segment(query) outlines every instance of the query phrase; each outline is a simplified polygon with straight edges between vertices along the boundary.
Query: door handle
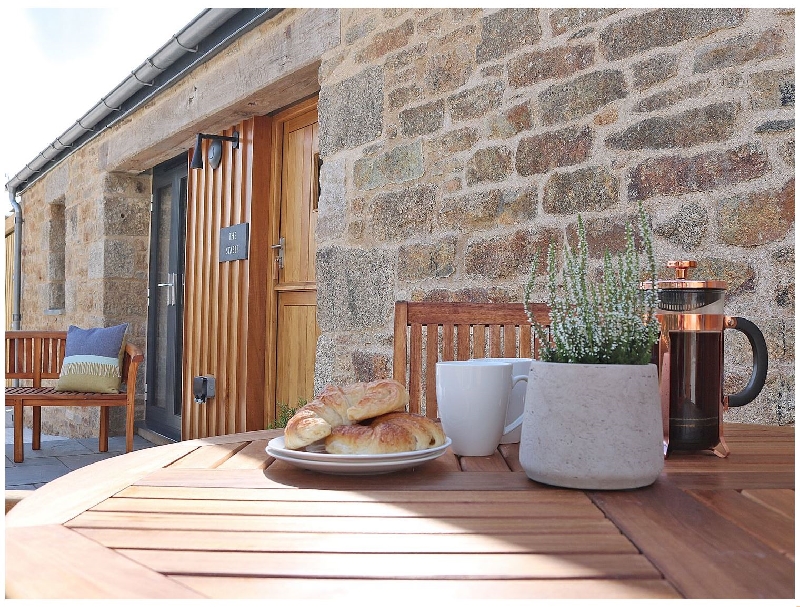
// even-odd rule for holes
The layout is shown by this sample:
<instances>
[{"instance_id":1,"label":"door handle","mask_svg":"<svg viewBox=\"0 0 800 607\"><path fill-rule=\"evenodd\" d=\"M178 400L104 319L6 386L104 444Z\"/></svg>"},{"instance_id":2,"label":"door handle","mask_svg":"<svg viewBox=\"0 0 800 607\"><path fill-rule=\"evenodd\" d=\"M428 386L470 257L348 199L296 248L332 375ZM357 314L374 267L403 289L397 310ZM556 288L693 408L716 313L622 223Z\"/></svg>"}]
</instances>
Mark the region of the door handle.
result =
<instances>
[{"instance_id":1,"label":"door handle","mask_svg":"<svg viewBox=\"0 0 800 607\"><path fill-rule=\"evenodd\" d=\"M284 269L285 251L285 238L280 236L279 243L271 246L270 249L277 249L278 253L277 258L278 269Z\"/></svg>"},{"instance_id":2,"label":"door handle","mask_svg":"<svg viewBox=\"0 0 800 607\"><path fill-rule=\"evenodd\" d=\"M163 283L159 283L155 286L162 287L168 287L167 296L167 305L176 305L175 284L177 277L176 273L168 273L168 279L171 282Z\"/></svg>"}]
</instances>

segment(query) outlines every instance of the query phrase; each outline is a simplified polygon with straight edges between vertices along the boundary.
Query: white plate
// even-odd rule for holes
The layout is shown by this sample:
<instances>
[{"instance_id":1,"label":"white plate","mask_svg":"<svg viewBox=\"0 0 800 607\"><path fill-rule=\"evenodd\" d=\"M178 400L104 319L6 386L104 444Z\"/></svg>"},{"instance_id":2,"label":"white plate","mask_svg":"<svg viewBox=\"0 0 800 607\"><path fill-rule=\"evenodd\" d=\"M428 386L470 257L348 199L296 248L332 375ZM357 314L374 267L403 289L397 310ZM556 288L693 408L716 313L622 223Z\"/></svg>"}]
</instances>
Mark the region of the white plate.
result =
<instances>
[{"instance_id":1,"label":"white plate","mask_svg":"<svg viewBox=\"0 0 800 607\"><path fill-rule=\"evenodd\" d=\"M380 454L330 454L320 450L323 446L315 444L308 446L314 450L292 450L285 447L284 437L280 436L269 441L268 448L273 452L294 460L325 462L337 462L366 463L400 461L425 458L431 455L438 456L445 452L452 442L447 436L444 443L440 446L425 450Z\"/></svg>"},{"instance_id":2,"label":"white plate","mask_svg":"<svg viewBox=\"0 0 800 607\"><path fill-rule=\"evenodd\" d=\"M440 457L445 451L430 453L421 457L410 457L389 461L325 461L300 459L275 451L268 446L266 450L267 454L275 458L300 468L329 474L346 475L365 475L384 474L414 467L426 462Z\"/></svg>"}]
</instances>

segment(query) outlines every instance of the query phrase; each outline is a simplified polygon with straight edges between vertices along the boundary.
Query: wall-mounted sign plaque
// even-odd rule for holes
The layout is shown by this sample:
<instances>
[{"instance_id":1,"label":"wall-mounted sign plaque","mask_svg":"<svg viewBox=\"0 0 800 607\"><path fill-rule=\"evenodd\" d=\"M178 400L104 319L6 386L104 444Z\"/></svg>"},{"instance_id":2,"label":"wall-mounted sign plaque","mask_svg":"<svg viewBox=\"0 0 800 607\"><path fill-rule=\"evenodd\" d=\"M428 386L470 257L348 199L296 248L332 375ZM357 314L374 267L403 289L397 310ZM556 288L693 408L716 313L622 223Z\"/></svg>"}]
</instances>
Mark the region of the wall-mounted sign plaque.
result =
<instances>
[{"instance_id":1,"label":"wall-mounted sign plaque","mask_svg":"<svg viewBox=\"0 0 800 607\"><path fill-rule=\"evenodd\" d=\"M220 229L219 254L219 262L248 259L249 226L248 222L235 225Z\"/></svg>"}]
</instances>

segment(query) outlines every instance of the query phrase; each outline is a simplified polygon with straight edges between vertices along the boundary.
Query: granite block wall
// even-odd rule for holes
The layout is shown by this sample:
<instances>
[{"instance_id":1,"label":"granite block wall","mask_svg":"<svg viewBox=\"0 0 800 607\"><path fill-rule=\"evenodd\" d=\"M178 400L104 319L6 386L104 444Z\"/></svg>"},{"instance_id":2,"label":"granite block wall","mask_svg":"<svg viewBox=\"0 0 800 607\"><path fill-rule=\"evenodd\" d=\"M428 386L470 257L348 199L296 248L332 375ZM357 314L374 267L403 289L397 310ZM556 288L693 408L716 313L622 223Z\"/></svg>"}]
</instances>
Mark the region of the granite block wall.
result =
<instances>
[{"instance_id":1,"label":"granite block wall","mask_svg":"<svg viewBox=\"0 0 800 607\"><path fill-rule=\"evenodd\" d=\"M86 328L129 323L127 339L143 347L146 340L149 227L150 177L108 173L101 169L99 143L91 143L73 154L25 192L23 204L22 330L66 330L70 324ZM97 436L99 427L99 407L44 407L42 411L42 433L81 438ZM124 435L125 407L114 407L109 412L109 430L111 435ZM137 388L136 420L144 418L144 369L141 365ZM26 407L25 424L31 425L32 411Z\"/></svg>"},{"instance_id":2,"label":"granite block wall","mask_svg":"<svg viewBox=\"0 0 800 607\"><path fill-rule=\"evenodd\" d=\"M390 376L393 302L399 300L521 301L523 283L534 251L574 236L578 212L588 224L591 254L598 263L604 249L620 248L626 223L641 201L652 221L658 264L674 259L697 259L696 277L729 281L727 313L747 317L761 327L769 345L770 365L766 388L754 403L726 414L730 420L777 424L794 424L794 10L786 9L707 8L627 9L386 9L341 9L341 44L323 54L320 70L320 153L324 159L317 237L319 342L315 385ZM750 361L745 339L731 332L726 337L726 390L735 392L747 379Z\"/></svg>"}]
</instances>

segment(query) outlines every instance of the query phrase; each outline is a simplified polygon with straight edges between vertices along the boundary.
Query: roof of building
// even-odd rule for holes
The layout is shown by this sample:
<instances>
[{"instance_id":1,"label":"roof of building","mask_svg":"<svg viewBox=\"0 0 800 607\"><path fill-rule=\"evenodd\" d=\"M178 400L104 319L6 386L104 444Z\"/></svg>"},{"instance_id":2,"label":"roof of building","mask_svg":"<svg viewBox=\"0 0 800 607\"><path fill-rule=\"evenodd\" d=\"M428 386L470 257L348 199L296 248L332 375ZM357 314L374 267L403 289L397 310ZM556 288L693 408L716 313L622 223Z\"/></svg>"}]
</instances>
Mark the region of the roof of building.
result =
<instances>
[{"instance_id":1,"label":"roof of building","mask_svg":"<svg viewBox=\"0 0 800 607\"><path fill-rule=\"evenodd\" d=\"M200 13L134 70L128 76L34 158L5 185L7 191L17 193L25 190L62 161L81 147L155 97L214 56L243 34L275 15L283 9L255 8L221 8L217 9L205 9Z\"/></svg>"}]
</instances>

